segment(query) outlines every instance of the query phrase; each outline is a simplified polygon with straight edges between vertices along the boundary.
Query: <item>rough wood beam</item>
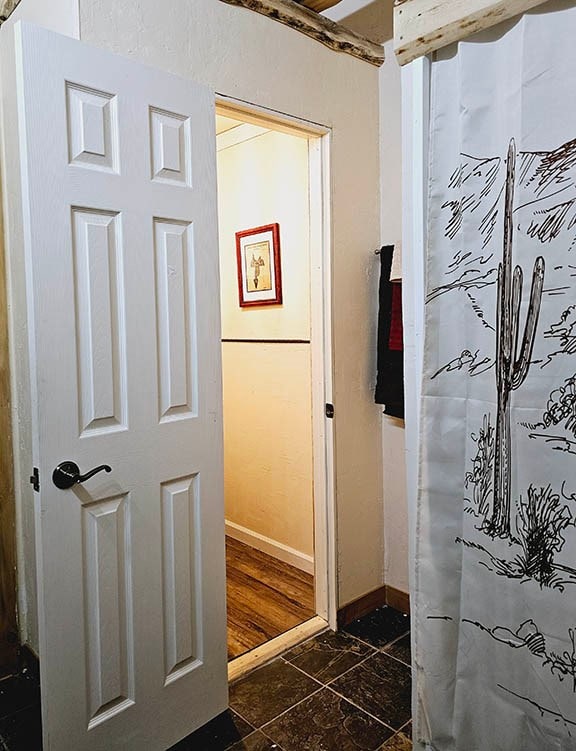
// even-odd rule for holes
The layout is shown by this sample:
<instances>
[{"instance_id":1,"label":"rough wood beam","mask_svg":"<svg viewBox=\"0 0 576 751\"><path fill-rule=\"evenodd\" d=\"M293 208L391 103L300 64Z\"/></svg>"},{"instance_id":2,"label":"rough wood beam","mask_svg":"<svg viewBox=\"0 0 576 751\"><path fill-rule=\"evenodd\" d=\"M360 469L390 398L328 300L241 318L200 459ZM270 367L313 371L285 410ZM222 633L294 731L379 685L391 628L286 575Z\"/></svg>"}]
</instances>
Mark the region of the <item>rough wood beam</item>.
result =
<instances>
[{"instance_id":1,"label":"rough wood beam","mask_svg":"<svg viewBox=\"0 0 576 751\"><path fill-rule=\"evenodd\" d=\"M288 26L320 42L334 51L344 52L379 67L384 61L384 49L379 45L308 9L293 0L222 0L222 2L260 13Z\"/></svg>"},{"instance_id":2,"label":"rough wood beam","mask_svg":"<svg viewBox=\"0 0 576 751\"><path fill-rule=\"evenodd\" d=\"M544 3L546 0L476 0L396 0L394 12L394 44L396 56L401 65L408 63L420 56L425 55L466 37L476 32L486 29Z\"/></svg>"},{"instance_id":3,"label":"rough wood beam","mask_svg":"<svg viewBox=\"0 0 576 751\"><path fill-rule=\"evenodd\" d=\"M6 20L14 12L15 8L19 5L21 0L0 0L0 23Z\"/></svg>"}]
</instances>

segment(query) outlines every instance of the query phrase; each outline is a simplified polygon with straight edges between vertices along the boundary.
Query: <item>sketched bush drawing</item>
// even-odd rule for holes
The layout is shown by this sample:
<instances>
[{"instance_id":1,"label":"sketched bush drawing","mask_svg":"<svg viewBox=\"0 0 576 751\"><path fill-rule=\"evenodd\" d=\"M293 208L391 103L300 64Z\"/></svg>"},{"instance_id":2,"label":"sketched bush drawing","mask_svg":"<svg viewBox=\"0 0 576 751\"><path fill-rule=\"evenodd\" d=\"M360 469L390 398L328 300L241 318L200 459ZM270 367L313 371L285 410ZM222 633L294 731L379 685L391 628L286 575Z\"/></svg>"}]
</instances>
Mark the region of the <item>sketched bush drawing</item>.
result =
<instances>
[{"instance_id":1,"label":"sketched bush drawing","mask_svg":"<svg viewBox=\"0 0 576 751\"><path fill-rule=\"evenodd\" d=\"M566 429L576 437L576 374L565 380L562 386L551 393L547 405L546 410L543 415L543 422L545 427L559 424L563 422Z\"/></svg>"},{"instance_id":2,"label":"sketched bush drawing","mask_svg":"<svg viewBox=\"0 0 576 751\"><path fill-rule=\"evenodd\" d=\"M550 485L544 488L537 489L532 486L529 487L525 498L521 497L518 503L518 513L516 525L518 541L523 549L517 559L518 567L521 574L534 579L542 586L553 586L555 577L557 576L554 564L554 555L561 551L565 543L562 533L568 526L574 526L576 522L568 506L561 503L560 496L552 491Z\"/></svg>"},{"instance_id":3,"label":"sketched bush drawing","mask_svg":"<svg viewBox=\"0 0 576 751\"><path fill-rule=\"evenodd\" d=\"M494 427L490 424L491 417L489 413L483 417L483 423L477 434L472 434L472 440L476 443L477 451L472 463L472 469L465 474L465 488L472 487L472 512L477 516L485 519L490 507L493 490L495 441L494 440Z\"/></svg>"}]
</instances>

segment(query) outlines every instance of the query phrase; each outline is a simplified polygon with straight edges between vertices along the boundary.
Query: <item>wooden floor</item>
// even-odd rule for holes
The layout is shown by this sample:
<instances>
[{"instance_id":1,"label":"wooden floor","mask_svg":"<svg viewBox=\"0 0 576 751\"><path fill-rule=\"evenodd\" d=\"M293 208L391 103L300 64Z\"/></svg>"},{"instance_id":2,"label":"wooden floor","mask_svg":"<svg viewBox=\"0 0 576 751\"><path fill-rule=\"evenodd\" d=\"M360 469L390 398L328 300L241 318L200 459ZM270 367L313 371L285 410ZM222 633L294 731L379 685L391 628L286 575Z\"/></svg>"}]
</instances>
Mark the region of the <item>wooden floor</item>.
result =
<instances>
[{"instance_id":1,"label":"wooden floor","mask_svg":"<svg viewBox=\"0 0 576 751\"><path fill-rule=\"evenodd\" d=\"M313 576L238 541L226 537L228 624L228 658L233 659L315 616Z\"/></svg>"}]
</instances>

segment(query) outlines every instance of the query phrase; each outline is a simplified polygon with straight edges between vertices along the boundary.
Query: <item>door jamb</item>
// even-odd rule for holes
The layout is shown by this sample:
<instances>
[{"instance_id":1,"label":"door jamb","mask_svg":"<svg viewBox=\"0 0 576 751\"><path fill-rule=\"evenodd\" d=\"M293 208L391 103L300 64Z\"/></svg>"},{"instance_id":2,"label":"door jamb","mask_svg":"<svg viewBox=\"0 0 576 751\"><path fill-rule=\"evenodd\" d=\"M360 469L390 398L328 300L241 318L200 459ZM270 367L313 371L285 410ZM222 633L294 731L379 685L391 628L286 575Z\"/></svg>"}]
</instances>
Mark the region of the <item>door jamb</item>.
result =
<instances>
[{"instance_id":1,"label":"door jamb","mask_svg":"<svg viewBox=\"0 0 576 751\"><path fill-rule=\"evenodd\" d=\"M309 145L310 262L311 278L311 339L314 476L314 564L316 612L335 631L337 626L337 563L335 493L334 433L333 420L325 417L325 405L332 402L333 384L331 259L332 255L331 220L331 176L330 171L331 131L328 127L225 95L216 92L215 102L219 113L260 125L267 124L271 129L306 138Z\"/></svg>"}]
</instances>

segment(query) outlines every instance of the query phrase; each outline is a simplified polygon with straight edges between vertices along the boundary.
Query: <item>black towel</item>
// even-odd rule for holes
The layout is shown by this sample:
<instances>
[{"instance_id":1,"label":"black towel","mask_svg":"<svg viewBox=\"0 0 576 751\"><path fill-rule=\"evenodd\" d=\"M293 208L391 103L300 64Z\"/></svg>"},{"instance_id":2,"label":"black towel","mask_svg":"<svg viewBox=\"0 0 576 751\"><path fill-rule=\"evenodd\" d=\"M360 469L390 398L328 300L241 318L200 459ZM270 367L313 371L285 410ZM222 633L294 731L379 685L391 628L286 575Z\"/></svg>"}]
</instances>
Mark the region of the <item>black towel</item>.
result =
<instances>
[{"instance_id":1,"label":"black towel","mask_svg":"<svg viewBox=\"0 0 576 751\"><path fill-rule=\"evenodd\" d=\"M390 347L390 338L392 322L393 294L393 287L394 283L390 282L390 276L394 246L383 246L380 252L381 266L381 273L379 291L379 305L377 355L377 380L375 394L375 403L385 404L384 413L398 418L404 418L404 388L403 365L403 351Z\"/></svg>"}]
</instances>

